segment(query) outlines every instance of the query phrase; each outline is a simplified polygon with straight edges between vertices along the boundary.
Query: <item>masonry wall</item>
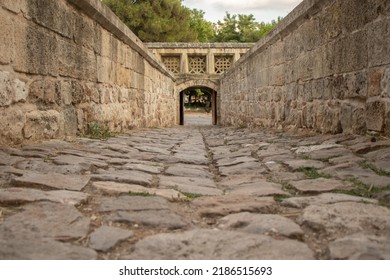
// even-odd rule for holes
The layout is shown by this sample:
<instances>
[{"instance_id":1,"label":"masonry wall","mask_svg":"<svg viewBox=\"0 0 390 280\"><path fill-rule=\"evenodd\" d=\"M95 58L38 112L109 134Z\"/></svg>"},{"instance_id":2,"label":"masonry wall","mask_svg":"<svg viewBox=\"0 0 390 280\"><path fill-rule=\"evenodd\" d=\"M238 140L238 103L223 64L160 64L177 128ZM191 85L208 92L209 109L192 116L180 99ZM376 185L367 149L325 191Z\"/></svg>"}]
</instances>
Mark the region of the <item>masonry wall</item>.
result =
<instances>
[{"instance_id":1,"label":"masonry wall","mask_svg":"<svg viewBox=\"0 0 390 280\"><path fill-rule=\"evenodd\" d=\"M364 133L368 130L379 131L390 135L390 1L384 0L305 0L291 13L283 21L269 36L260 41L222 77L220 86L221 100L221 123L227 125L243 125L282 128L290 127L311 129L324 133Z\"/></svg>"},{"instance_id":2,"label":"masonry wall","mask_svg":"<svg viewBox=\"0 0 390 280\"><path fill-rule=\"evenodd\" d=\"M168 126L176 123L176 97L174 93L174 78L154 57L133 33L106 7L98 0L0 0L0 143L19 143L50 138L60 138L84 133L89 123L97 122L108 127L112 131L122 131L135 127Z\"/></svg>"}]
</instances>

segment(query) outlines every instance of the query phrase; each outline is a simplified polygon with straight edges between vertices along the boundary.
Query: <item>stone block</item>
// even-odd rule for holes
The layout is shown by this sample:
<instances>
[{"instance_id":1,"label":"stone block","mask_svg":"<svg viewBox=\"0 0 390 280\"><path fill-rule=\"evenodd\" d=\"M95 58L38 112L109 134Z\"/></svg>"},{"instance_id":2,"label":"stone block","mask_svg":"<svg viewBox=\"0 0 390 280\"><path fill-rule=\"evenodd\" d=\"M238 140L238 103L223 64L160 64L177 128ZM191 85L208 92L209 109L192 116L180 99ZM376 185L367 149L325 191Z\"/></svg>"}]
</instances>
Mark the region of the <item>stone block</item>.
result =
<instances>
[{"instance_id":1,"label":"stone block","mask_svg":"<svg viewBox=\"0 0 390 280\"><path fill-rule=\"evenodd\" d=\"M352 102L343 102L341 105L341 115L340 113L341 128L343 133L364 133L366 129L365 116L365 112L364 108L360 105L351 103Z\"/></svg>"},{"instance_id":2,"label":"stone block","mask_svg":"<svg viewBox=\"0 0 390 280\"><path fill-rule=\"evenodd\" d=\"M333 64L335 73L342 73L355 71L363 69L367 66L367 35L366 31L359 31L354 33L346 35L335 41L332 57L331 63Z\"/></svg>"},{"instance_id":3,"label":"stone block","mask_svg":"<svg viewBox=\"0 0 390 280\"><path fill-rule=\"evenodd\" d=\"M48 34L45 30L34 25L26 25L23 21L15 22L15 53L18 53L15 57L14 69L18 72L22 72L30 74L39 74L44 75L57 76L58 74L57 40L55 34Z\"/></svg>"},{"instance_id":4,"label":"stone block","mask_svg":"<svg viewBox=\"0 0 390 280\"><path fill-rule=\"evenodd\" d=\"M379 66L383 65L390 64L390 18L383 18L382 20L376 21L369 25L367 29L368 37L368 49L370 50L368 54L369 58L369 66L373 67L375 66Z\"/></svg>"},{"instance_id":5,"label":"stone block","mask_svg":"<svg viewBox=\"0 0 390 280\"><path fill-rule=\"evenodd\" d=\"M387 68L384 72L381 82L381 96L386 98L390 98L390 68Z\"/></svg>"},{"instance_id":6,"label":"stone block","mask_svg":"<svg viewBox=\"0 0 390 280\"><path fill-rule=\"evenodd\" d=\"M22 109L16 106L5 108L0 108L0 143L5 144L11 144L9 143L18 144L23 141L23 137L22 130L26 121L25 115Z\"/></svg>"},{"instance_id":7,"label":"stone block","mask_svg":"<svg viewBox=\"0 0 390 280\"><path fill-rule=\"evenodd\" d=\"M368 97L370 97L379 96L381 93L381 85L383 73L383 68L373 68L375 69L370 69L368 75Z\"/></svg>"},{"instance_id":8,"label":"stone block","mask_svg":"<svg viewBox=\"0 0 390 280\"><path fill-rule=\"evenodd\" d=\"M63 126L63 121L61 120L60 113L54 110L49 110L47 111L31 111L26 114L26 123L23 129L23 134L25 138L30 140L47 139L58 137L60 136L61 127Z\"/></svg>"},{"instance_id":9,"label":"stone block","mask_svg":"<svg viewBox=\"0 0 390 280\"><path fill-rule=\"evenodd\" d=\"M13 22L11 18L6 12L1 9L0 10L0 17L2 22L0 26L0 64L8 64L12 62L14 47L13 49L14 39L14 26Z\"/></svg>"},{"instance_id":10,"label":"stone block","mask_svg":"<svg viewBox=\"0 0 390 280\"><path fill-rule=\"evenodd\" d=\"M81 47L85 47L91 50L95 50L99 47L95 45L98 43L98 36L96 39L96 33L99 30L96 26L92 19L89 18L82 15L78 15L76 18L75 23L75 28L74 39L75 43Z\"/></svg>"},{"instance_id":11,"label":"stone block","mask_svg":"<svg viewBox=\"0 0 390 280\"><path fill-rule=\"evenodd\" d=\"M39 0L27 0L27 6L28 16L35 22L44 27L54 31L60 34L65 37L69 38L73 38L73 32L75 28L75 15L69 8L65 1Z\"/></svg>"},{"instance_id":12,"label":"stone block","mask_svg":"<svg viewBox=\"0 0 390 280\"><path fill-rule=\"evenodd\" d=\"M59 42L59 53L58 60L59 74L62 76L91 81L96 81L97 73L96 57L93 51L82 48L71 41L61 40ZM98 73L103 69L99 69Z\"/></svg>"},{"instance_id":13,"label":"stone block","mask_svg":"<svg viewBox=\"0 0 390 280\"><path fill-rule=\"evenodd\" d=\"M57 96L55 82L51 80L36 80L30 84L30 93L29 95L33 102L37 101L42 102L46 104L52 104L57 102Z\"/></svg>"},{"instance_id":14,"label":"stone block","mask_svg":"<svg viewBox=\"0 0 390 280\"><path fill-rule=\"evenodd\" d=\"M17 14L22 12L25 14L26 14L27 8L27 1L29 0L0 0L0 6L1 6L8 10Z\"/></svg>"},{"instance_id":15,"label":"stone block","mask_svg":"<svg viewBox=\"0 0 390 280\"><path fill-rule=\"evenodd\" d=\"M64 134L68 136L74 136L77 134L78 128L78 120L76 110L74 106L66 106L66 107L62 109L63 118L64 122Z\"/></svg>"},{"instance_id":16,"label":"stone block","mask_svg":"<svg viewBox=\"0 0 390 280\"><path fill-rule=\"evenodd\" d=\"M367 129L369 130L378 131L382 131L384 130L385 118L385 103L379 100L376 100L372 101L368 101L366 105L366 121Z\"/></svg>"},{"instance_id":17,"label":"stone block","mask_svg":"<svg viewBox=\"0 0 390 280\"><path fill-rule=\"evenodd\" d=\"M25 82L18 79L14 79L9 72L0 72L0 106L8 106L14 103L19 102L25 102L28 94L28 90L26 86Z\"/></svg>"}]
</instances>

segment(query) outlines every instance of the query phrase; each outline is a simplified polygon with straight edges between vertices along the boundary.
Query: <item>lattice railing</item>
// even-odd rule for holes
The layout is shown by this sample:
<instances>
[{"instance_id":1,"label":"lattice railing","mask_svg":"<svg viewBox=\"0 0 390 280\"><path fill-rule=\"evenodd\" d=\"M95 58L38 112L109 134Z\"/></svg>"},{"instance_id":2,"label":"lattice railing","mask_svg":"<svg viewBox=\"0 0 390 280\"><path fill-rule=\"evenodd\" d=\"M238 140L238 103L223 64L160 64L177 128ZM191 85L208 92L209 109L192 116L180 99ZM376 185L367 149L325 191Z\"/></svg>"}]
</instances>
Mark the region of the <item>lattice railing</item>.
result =
<instances>
[{"instance_id":1,"label":"lattice railing","mask_svg":"<svg viewBox=\"0 0 390 280\"><path fill-rule=\"evenodd\" d=\"M206 73L206 57L204 56L190 56L188 59L188 65L189 73L194 74L202 74Z\"/></svg>"},{"instance_id":2,"label":"lattice railing","mask_svg":"<svg viewBox=\"0 0 390 280\"><path fill-rule=\"evenodd\" d=\"M163 56L162 59L163 64L164 64L169 71L175 74L179 74L180 72L180 56Z\"/></svg>"},{"instance_id":3,"label":"lattice railing","mask_svg":"<svg viewBox=\"0 0 390 280\"><path fill-rule=\"evenodd\" d=\"M220 56L215 56L214 67L215 65L215 73L221 74L222 73L231 67L233 63L233 58L232 56L222 55Z\"/></svg>"}]
</instances>

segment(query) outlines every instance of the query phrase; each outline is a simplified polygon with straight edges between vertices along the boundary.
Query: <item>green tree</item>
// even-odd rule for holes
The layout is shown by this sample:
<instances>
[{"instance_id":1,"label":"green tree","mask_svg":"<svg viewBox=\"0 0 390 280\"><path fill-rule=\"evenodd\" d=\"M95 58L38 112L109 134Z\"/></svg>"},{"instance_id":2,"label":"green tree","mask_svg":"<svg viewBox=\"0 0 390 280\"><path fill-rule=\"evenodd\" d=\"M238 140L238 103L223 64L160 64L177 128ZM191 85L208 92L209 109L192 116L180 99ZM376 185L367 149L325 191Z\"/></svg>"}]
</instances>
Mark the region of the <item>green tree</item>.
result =
<instances>
[{"instance_id":1,"label":"green tree","mask_svg":"<svg viewBox=\"0 0 390 280\"><path fill-rule=\"evenodd\" d=\"M182 5L181 0L103 0L126 25L143 41L148 42L192 42L197 40L197 34L191 30L190 23L191 15L191 11Z\"/></svg>"},{"instance_id":2,"label":"green tree","mask_svg":"<svg viewBox=\"0 0 390 280\"><path fill-rule=\"evenodd\" d=\"M237 15L232 15L227 12L223 20L223 22L219 21L217 23L215 27L216 31L215 41L218 42L240 42L240 35L238 31L237 25L238 23L237 19Z\"/></svg>"},{"instance_id":3,"label":"green tree","mask_svg":"<svg viewBox=\"0 0 390 280\"><path fill-rule=\"evenodd\" d=\"M194 32L196 33L198 42L210 42L214 41L215 36L215 32L212 23L205 20L204 17L204 11L196 9L193 9L189 11L191 11L190 22L190 29Z\"/></svg>"}]
</instances>

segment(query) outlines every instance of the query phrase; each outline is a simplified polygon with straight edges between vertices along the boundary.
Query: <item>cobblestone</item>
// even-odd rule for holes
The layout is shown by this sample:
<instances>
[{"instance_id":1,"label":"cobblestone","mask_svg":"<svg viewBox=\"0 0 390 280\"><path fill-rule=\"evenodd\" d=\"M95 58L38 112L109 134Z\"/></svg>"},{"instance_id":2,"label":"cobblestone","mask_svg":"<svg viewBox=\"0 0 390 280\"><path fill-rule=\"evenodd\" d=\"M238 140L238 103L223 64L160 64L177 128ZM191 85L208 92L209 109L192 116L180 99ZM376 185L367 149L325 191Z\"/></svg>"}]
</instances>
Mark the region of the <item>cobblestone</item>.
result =
<instances>
[{"instance_id":1,"label":"cobblestone","mask_svg":"<svg viewBox=\"0 0 390 280\"><path fill-rule=\"evenodd\" d=\"M152 129L136 130L104 141L79 138L71 142L54 140L17 147L0 147L0 259L389 259L390 213L389 139L379 137L374 144L369 137L346 135L317 135L229 128L188 126L180 128Z\"/></svg>"}]
</instances>

